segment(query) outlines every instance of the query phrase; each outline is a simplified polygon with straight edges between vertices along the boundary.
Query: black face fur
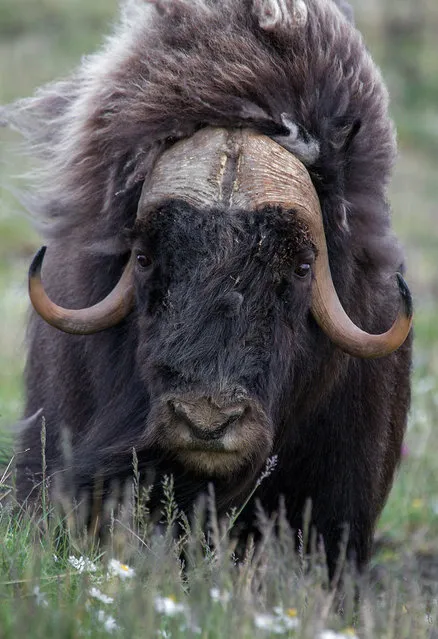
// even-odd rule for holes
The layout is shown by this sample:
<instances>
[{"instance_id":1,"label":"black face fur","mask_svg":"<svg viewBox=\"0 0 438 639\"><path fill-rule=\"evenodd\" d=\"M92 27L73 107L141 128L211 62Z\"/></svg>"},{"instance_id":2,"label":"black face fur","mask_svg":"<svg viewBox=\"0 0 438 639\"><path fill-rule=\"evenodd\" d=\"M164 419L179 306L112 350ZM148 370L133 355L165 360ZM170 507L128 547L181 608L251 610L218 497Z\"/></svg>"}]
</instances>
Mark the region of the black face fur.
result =
<instances>
[{"instance_id":1,"label":"black face fur","mask_svg":"<svg viewBox=\"0 0 438 639\"><path fill-rule=\"evenodd\" d=\"M315 256L312 241L292 212L269 207L257 212L229 210L195 210L183 202L168 202L150 214L147 221L137 222L132 238L132 250L138 258L135 279L139 342L136 358L139 372L151 401L151 410L145 435L147 444L156 446L178 458L190 468L207 475L226 475L246 464L256 474L272 451L273 443L281 420L285 397L294 387L294 394L300 395L300 380L295 380L294 373L308 328L312 278L311 266ZM194 436L188 424L187 405L200 431Z\"/></svg>"}]
</instances>

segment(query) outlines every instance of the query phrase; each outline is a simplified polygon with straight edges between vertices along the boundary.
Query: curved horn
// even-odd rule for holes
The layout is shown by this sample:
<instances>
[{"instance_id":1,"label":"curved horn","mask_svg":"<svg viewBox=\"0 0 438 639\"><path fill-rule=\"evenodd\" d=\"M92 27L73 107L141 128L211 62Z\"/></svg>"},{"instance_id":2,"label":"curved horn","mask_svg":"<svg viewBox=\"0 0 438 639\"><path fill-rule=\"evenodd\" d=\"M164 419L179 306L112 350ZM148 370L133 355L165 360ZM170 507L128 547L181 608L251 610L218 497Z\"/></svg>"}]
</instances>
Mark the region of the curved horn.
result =
<instances>
[{"instance_id":1,"label":"curved horn","mask_svg":"<svg viewBox=\"0 0 438 639\"><path fill-rule=\"evenodd\" d=\"M360 329L348 316L342 306L335 289L330 270L325 234L319 200L307 169L298 159L275 142L266 137L249 131L244 133L245 141L242 146L238 166L238 176L234 184L232 203L250 210L260 206L276 204L295 210L300 219L305 223L317 250L317 255L314 267L314 277L312 293L312 313L320 327L335 344L350 355L365 358L375 358L388 355L402 345L409 334L412 322L412 299L408 288L401 275L397 273L397 280L401 298L401 304L399 313L393 325L387 332L378 335L370 334Z\"/></svg>"},{"instance_id":2,"label":"curved horn","mask_svg":"<svg viewBox=\"0 0 438 639\"><path fill-rule=\"evenodd\" d=\"M315 275L312 296L312 312L318 324L334 343L351 355L364 358L376 358L388 355L402 345L406 339L411 329L413 309L412 299L408 286L400 273L396 273L401 302L398 315L390 329L381 335L370 334L362 330L353 323L344 310L336 293L328 266L328 260L318 260L315 264Z\"/></svg>"},{"instance_id":3,"label":"curved horn","mask_svg":"<svg viewBox=\"0 0 438 639\"><path fill-rule=\"evenodd\" d=\"M35 256L29 270L29 295L33 306L37 313L49 324L65 332L75 334L92 334L106 329L116 325L129 314L134 305L133 274L133 263L131 258L126 266L122 276L117 285L108 296L98 303L91 307L77 310L65 309L52 302L45 291L41 279L41 270L46 248L42 247Z\"/></svg>"}]
</instances>

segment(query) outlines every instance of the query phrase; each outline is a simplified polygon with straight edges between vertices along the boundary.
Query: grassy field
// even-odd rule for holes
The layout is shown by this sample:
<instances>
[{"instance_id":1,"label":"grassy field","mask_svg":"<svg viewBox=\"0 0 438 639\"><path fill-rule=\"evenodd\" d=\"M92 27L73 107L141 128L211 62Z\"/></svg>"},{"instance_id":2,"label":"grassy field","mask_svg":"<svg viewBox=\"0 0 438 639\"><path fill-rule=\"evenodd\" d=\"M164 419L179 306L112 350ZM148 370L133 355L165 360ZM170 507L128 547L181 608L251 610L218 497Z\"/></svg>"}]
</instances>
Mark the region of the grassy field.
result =
<instances>
[{"instance_id":1,"label":"grassy field","mask_svg":"<svg viewBox=\"0 0 438 639\"><path fill-rule=\"evenodd\" d=\"M363 582L361 604L355 609L348 575L343 617L336 614L336 601L326 587L323 564L317 556L310 560L293 553L291 535L285 528L280 541L274 541L270 521L263 524L266 535L263 550L236 567L231 560L232 550L226 533L217 529L212 506L207 512L217 547L216 554L206 553L201 532L187 529L187 524L173 506L171 486L165 507L170 524L176 520L185 534L179 548L166 533L136 538L137 521L115 521L109 548L95 549L80 533L66 540L47 513L41 517L42 536L36 532L36 522L27 515L11 515L5 496L14 480L8 470L0 480L0 637L66 637L119 635L125 637L266 637L274 634L307 639L345 637L417 639L438 638L438 478L436 454L438 447L438 207L438 122L433 106L438 95L438 61L428 48L431 35L425 32L418 55L417 99L411 98L403 62L411 53L400 51L395 63L392 51L382 44L380 14L363 9L357 0L357 17L390 82L400 134L400 156L391 191L395 227L406 248L409 283L414 295L416 340L413 379L414 396L402 465L378 529L371 584ZM69 71L85 52L92 51L107 31L116 11L116 0L0 0L0 104L30 93L34 88ZM30 257L40 242L10 188L14 174L23 172L23 159L11 155L9 144L15 136L0 128L0 458L9 456L8 426L19 417L22 405L25 317L27 305L26 272ZM436 9L425 0L422 5L430 10L430 29L435 29ZM189 559L185 572L180 568L181 549Z\"/></svg>"}]
</instances>

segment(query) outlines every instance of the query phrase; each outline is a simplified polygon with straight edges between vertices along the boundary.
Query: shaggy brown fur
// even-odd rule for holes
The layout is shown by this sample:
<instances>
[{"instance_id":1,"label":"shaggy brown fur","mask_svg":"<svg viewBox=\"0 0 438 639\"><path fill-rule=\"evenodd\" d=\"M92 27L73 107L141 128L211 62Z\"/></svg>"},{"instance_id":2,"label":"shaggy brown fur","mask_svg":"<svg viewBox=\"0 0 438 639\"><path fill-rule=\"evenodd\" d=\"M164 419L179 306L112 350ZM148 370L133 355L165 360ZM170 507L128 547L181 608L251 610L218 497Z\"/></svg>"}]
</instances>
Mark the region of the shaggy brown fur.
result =
<instances>
[{"instance_id":1,"label":"shaggy brown fur","mask_svg":"<svg viewBox=\"0 0 438 639\"><path fill-rule=\"evenodd\" d=\"M206 124L253 126L272 134L281 126L284 113L321 143L321 156L311 169L320 195L330 194L330 205L323 200L326 216L336 216L343 204L348 209L352 235L363 243L382 245L382 222L387 214L381 205L395 152L394 131L387 112L387 92L360 36L330 0L308 0L306 25L295 24L289 13L272 30L259 27L267 3L231 0L208 2L160 2L170 10L159 12L155 4L133 1L126 7L122 22L100 53L85 59L78 71L68 80L49 85L38 92L35 97L21 101L3 112L4 119L20 130L43 161L37 201L32 198L31 210L55 222L53 236L72 231L81 247L92 238L118 237L121 224L129 223L136 211L131 207L130 220L125 205L131 190L143 180L160 148ZM349 149L343 148L354 123L361 125ZM294 7L293 2L283 2L283 7Z\"/></svg>"},{"instance_id":2,"label":"shaggy brown fur","mask_svg":"<svg viewBox=\"0 0 438 639\"><path fill-rule=\"evenodd\" d=\"M122 21L100 52L86 59L72 77L39 90L35 96L0 110L0 119L19 129L41 161L36 192L29 200L30 210L43 221L50 245L42 274L51 298L67 307L85 307L99 300L113 288L133 247L151 251L160 276L136 281L137 309L120 326L95 336L83 337L60 334L34 316L30 321L26 418L43 407L47 425L47 461L49 474L64 473L60 432L69 430L72 449L71 484L76 492L90 488L97 477L112 478L129 476L132 446L137 447L142 468L177 474L180 503L187 505L208 482L145 445L145 425L152 414L162 418L155 400L176 387L216 389L220 374L253 396L266 418L268 454L279 455L278 472L263 483L259 495L267 511L277 508L279 494L284 493L291 526L299 528L305 499L313 498L313 522L324 538L333 571L343 524L350 526L350 552L362 565L369 556L373 528L390 487L400 451L409 403L410 340L393 355L375 362L352 359L332 345L310 317L309 285L296 282L278 257L284 235L300 238L299 228L289 228L278 211L268 209L252 217L238 211L201 213L171 201L150 230L132 229L142 185L161 149L207 125L252 127L278 140L305 161L321 201L333 279L340 299L352 319L371 332L382 332L397 312L398 298L391 276L402 267L403 256L391 232L386 190L395 153L394 129L388 115L388 95L344 1L323 0L133 0L125 5ZM19 494L25 500L41 470L38 421L27 425L20 444L30 452L19 457ZM220 511L241 503L260 471L260 464L215 483ZM289 251L293 265L302 257L301 248ZM262 237L265 257L252 258ZM236 281L236 291L222 288ZM250 507L244 516L251 527Z\"/></svg>"}]
</instances>

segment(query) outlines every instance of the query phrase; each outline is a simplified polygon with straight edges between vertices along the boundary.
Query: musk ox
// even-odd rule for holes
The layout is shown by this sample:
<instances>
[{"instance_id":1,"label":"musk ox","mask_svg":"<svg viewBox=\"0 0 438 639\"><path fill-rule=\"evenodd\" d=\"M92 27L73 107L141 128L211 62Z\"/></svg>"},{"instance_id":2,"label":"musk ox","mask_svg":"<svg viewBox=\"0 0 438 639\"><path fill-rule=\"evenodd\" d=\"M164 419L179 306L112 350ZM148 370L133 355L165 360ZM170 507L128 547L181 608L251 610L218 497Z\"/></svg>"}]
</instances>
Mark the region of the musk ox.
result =
<instances>
[{"instance_id":1,"label":"musk ox","mask_svg":"<svg viewBox=\"0 0 438 639\"><path fill-rule=\"evenodd\" d=\"M85 59L76 73L1 111L2 119L22 132L41 162L29 208L40 220L49 247L39 252L30 268L29 287L34 309L28 331L26 427L21 436L18 463L18 498L33 499L42 476L40 431L42 411L46 426L46 471L52 488L72 490L77 498L99 486L104 499L114 479L123 483L131 476L132 448L136 450L141 477L173 474L178 504L187 509L212 481L220 515L245 501L269 457L277 455L277 468L255 492L267 512L274 511L282 494L291 526L299 530L305 501L312 500L312 522L325 545L331 572L335 564L342 530L349 526L348 554L362 567L369 556L374 526L387 496L400 455L410 398L411 300L403 278L403 255L391 230L386 191L395 153L394 129L388 115L388 98L381 77L352 21L348 4L331 0L140 0L124 4L121 23L99 53ZM252 501L240 517L246 533L253 527ZM68 461L62 450L65 433L69 441Z\"/></svg>"}]
</instances>

